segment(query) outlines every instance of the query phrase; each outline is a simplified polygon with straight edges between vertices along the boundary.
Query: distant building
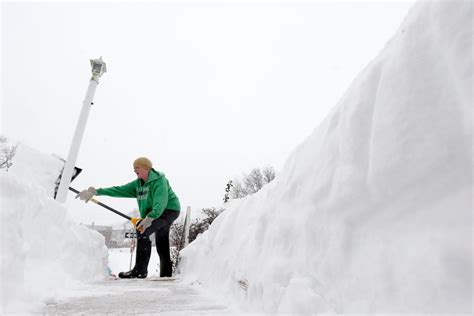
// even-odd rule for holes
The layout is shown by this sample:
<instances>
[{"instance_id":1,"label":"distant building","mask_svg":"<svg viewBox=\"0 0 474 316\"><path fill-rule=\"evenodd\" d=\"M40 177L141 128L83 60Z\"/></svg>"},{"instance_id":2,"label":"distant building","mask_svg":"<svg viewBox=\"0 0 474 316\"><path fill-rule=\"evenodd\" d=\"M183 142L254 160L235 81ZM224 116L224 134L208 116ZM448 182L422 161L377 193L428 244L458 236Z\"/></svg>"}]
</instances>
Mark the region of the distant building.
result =
<instances>
[{"instance_id":1,"label":"distant building","mask_svg":"<svg viewBox=\"0 0 474 316\"><path fill-rule=\"evenodd\" d=\"M115 229L114 230L112 226L108 226L96 225L93 221L91 225L84 225L87 227L98 232L104 236L105 241L105 245L109 248L118 248L129 247L132 239L125 237L126 232L131 232L131 229L124 226L122 229ZM150 238L152 239L152 243L154 246L154 238Z\"/></svg>"},{"instance_id":2,"label":"distant building","mask_svg":"<svg viewBox=\"0 0 474 316\"><path fill-rule=\"evenodd\" d=\"M95 224L93 221L91 225L86 225L88 228L96 231L103 235L105 239L105 243L108 248L111 248L112 234L112 226L107 226L95 225Z\"/></svg>"}]
</instances>

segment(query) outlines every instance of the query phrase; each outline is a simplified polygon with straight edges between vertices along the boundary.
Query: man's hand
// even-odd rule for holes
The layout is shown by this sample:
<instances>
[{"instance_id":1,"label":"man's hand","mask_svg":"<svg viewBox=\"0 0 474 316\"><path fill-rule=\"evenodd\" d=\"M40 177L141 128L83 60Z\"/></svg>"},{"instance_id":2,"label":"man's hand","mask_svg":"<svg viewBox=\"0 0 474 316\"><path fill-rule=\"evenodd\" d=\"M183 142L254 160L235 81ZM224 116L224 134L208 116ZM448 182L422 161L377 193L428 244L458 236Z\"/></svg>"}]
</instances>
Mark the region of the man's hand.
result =
<instances>
[{"instance_id":1,"label":"man's hand","mask_svg":"<svg viewBox=\"0 0 474 316\"><path fill-rule=\"evenodd\" d=\"M137 230L141 233L143 233L146 229L150 227L154 219L155 218L146 217L138 223Z\"/></svg>"},{"instance_id":2,"label":"man's hand","mask_svg":"<svg viewBox=\"0 0 474 316\"><path fill-rule=\"evenodd\" d=\"M86 190L84 190L79 193L76 195L76 199L79 198L87 203L88 201L92 199L94 195L96 195L97 192L95 188L94 187L90 187Z\"/></svg>"}]
</instances>

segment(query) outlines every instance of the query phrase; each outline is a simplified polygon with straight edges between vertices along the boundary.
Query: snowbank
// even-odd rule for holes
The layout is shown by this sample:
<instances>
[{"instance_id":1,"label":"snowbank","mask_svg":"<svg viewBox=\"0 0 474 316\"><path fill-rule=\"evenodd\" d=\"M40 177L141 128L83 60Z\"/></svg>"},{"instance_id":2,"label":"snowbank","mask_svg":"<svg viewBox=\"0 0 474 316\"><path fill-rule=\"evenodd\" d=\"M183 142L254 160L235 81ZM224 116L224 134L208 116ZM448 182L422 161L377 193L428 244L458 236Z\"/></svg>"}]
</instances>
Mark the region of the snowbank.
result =
<instances>
[{"instance_id":1,"label":"snowbank","mask_svg":"<svg viewBox=\"0 0 474 316\"><path fill-rule=\"evenodd\" d=\"M61 168L61 162L53 157L42 154L24 145L20 145L13 160L13 165L9 171L0 170L1 224L1 256L2 260L1 271L1 314L32 312L48 302L53 302L63 290L76 284L81 281L91 281L103 278L106 272L107 254L103 238L100 234L72 222L67 215L67 210L53 199L54 184Z\"/></svg>"},{"instance_id":2,"label":"snowbank","mask_svg":"<svg viewBox=\"0 0 474 316\"><path fill-rule=\"evenodd\" d=\"M250 311L276 313L366 313L371 312L401 313L405 312L470 313L472 300L472 88L472 2L421 2L414 6L397 33L375 60L359 75L331 113L306 141L295 149L277 179L255 195L234 203L217 218L209 230L183 251L183 265L184 277L195 280L225 296L233 296Z\"/></svg>"}]
</instances>

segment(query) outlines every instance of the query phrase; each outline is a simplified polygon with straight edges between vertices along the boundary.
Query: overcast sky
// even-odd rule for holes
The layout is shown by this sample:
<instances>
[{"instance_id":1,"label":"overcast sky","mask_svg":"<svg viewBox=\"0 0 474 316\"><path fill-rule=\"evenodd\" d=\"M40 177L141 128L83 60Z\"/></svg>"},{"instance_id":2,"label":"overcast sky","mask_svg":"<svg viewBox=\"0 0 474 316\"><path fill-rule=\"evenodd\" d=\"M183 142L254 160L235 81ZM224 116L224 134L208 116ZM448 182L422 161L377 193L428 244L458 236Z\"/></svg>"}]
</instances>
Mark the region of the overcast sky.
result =
<instances>
[{"instance_id":1,"label":"overcast sky","mask_svg":"<svg viewBox=\"0 0 474 316\"><path fill-rule=\"evenodd\" d=\"M306 139L336 104L357 74L374 58L396 31L414 1L318 1L266 1L166 1L83 3L59 2L2 3L1 133L48 154L67 156L90 77L90 59L102 56L108 71L101 79L96 92L77 162L85 171L71 184L80 190L89 186L104 187L127 183L135 178L131 164L137 156L148 156L156 169L165 173L185 209L189 204L194 209L221 205L227 181L256 167L273 166L278 172L293 149ZM70 195L67 203L73 219L83 223L110 224L121 220L115 214L72 199ZM100 198L125 213L136 207L135 200Z\"/></svg>"}]
</instances>

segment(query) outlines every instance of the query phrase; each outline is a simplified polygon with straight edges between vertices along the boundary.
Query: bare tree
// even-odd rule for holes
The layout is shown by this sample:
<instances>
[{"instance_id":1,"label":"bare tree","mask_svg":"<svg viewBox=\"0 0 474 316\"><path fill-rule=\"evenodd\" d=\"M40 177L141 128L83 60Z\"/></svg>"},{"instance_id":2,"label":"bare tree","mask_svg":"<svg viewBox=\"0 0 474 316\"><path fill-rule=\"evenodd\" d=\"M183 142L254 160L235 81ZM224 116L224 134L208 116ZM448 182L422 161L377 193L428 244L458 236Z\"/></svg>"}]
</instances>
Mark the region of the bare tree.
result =
<instances>
[{"instance_id":1,"label":"bare tree","mask_svg":"<svg viewBox=\"0 0 474 316\"><path fill-rule=\"evenodd\" d=\"M0 169L6 169L6 172L13 165L12 160L16 153L17 148L18 144L11 146L8 143L8 139L4 136L0 136Z\"/></svg>"},{"instance_id":2,"label":"bare tree","mask_svg":"<svg viewBox=\"0 0 474 316\"><path fill-rule=\"evenodd\" d=\"M176 223L176 222L171 225L169 239L171 248L172 247L176 247L180 249L183 248L184 244L183 234L184 228L184 224L182 223Z\"/></svg>"},{"instance_id":3,"label":"bare tree","mask_svg":"<svg viewBox=\"0 0 474 316\"><path fill-rule=\"evenodd\" d=\"M275 179L276 175L275 169L273 167L269 166L262 168L263 179L265 184L269 183Z\"/></svg>"},{"instance_id":4,"label":"bare tree","mask_svg":"<svg viewBox=\"0 0 474 316\"><path fill-rule=\"evenodd\" d=\"M179 253L180 251L184 246L184 241L183 237L184 229L184 223L173 223L170 228L170 233L169 237L170 245L170 254L172 263L173 271L173 273L177 271L180 259Z\"/></svg>"},{"instance_id":5,"label":"bare tree","mask_svg":"<svg viewBox=\"0 0 474 316\"><path fill-rule=\"evenodd\" d=\"M230 197L233 199L238 199L244 197L248 195L248 193L245 188L242 184L238 179L234 179L232 182L232 187L230 193Z\"/></svg>"},{"instance_id":6,"label":"bare tree","mask_svg":"<svg viewBox=\"0 0 474 316\"><path fill-rule=\"evenodd\" d=\"M202 209L202 212L207 216L201 219L196 219L195 222L190 225L189 237L189 241L190 243L196 239L198 235L199 235L206 231L218 215L220 215L225 209L221 208L217 210L214 206L210 208L206 208Z\"/></svg>"},{"instance_id":7,"label":"bare tree","mask_svg":"<svg viewBox=\"0 0 474 316\"><path fill-rule=\"evenodd\" d=\"M261 170L257 168L255 168L244 178L244 182L246 190L249 194L253 194L257 192L264 186L263 177Z\"/></svg>"},{"instance_id":8,"label":"bare tree","mask_svg":"<svg viewBox=\"0 0 474 316\"><path fill-rule=\"evenodd\" d=\"M255 168L248 174L243 176L242 181L237 178L228 182L226 186L226 192L224 198L225 203L230 199L237 199L242 198L248 195L253 194L259 191L264 185L269 183L275 179L276 173L273 167L268 166L261 169Z\"/></svg>"},{"instance_id":9,"label":"bare tree","mask_svg":"<svg viewBox=\"0 0 474 316\"><path fill-rule=\"evenodd\" d=\"M233 186L232 181L231 179L230 182L229 180L226 186L225 192L226 192L224 197L223 199L224 203L227 203L230 199L230 194Z\"/></svg>"}]
</instances>

